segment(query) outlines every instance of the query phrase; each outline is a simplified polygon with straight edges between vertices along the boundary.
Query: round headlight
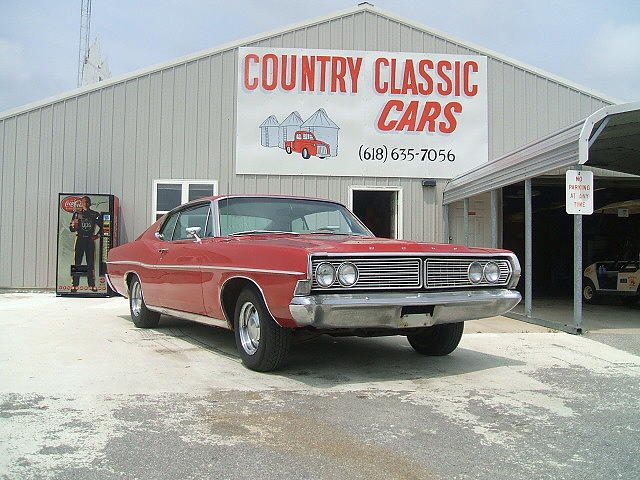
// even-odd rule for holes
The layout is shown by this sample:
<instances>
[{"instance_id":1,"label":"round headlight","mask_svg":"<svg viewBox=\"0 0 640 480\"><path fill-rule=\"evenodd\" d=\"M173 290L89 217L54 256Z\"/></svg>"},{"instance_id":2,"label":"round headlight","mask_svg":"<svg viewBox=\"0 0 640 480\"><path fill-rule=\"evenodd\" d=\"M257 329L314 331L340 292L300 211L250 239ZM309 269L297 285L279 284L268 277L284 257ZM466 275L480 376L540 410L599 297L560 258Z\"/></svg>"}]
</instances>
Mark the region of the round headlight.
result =
<instances>
[{"instance_id":1,"label":"round headlight","mask_svg":"<svg viewBox=\"0 0 640 480\"><path fill-rule=\"evenodd\" d=\"M336 272L334 267L329 263L324 262L317 266L316 273L316 280L318 284L322 287L327 287L331 286L334 282L336 277Z\"/></svg>"},{"instance_id":2,"label":"round headlight","mask_svg":"<svg viewBox=\"0 0 640 480\"><path fill-rule=\"evenodd\" d=\"M358 272L357 268L354 264L346 262L342 264L338 269L338 279L341 284L348 287L353 285L357 282L358 276Z\"/></svg>"},{"instance_id":3,"label":"round headlight","mask_svg":"<svg viewBox=\"0 0 640 480\"><path fill-rule=\"evenodd\" d=\"M470 281L475 284L481 282L483 274L483 269L482 265L478 262L472 262L468 268L468 277Z\"/></svg>"},{"instance_id":4,"label":"round headlight","mask_svg":"<svg viewBox=\"0 0 640 480\"><path fill-rule=\"evenodd\" d=\"M494 283L498 282L500 275L500 270L498 266L495 262L488 262L484 268L484 276L488 282Z\"/></svg>"}]
</instances>

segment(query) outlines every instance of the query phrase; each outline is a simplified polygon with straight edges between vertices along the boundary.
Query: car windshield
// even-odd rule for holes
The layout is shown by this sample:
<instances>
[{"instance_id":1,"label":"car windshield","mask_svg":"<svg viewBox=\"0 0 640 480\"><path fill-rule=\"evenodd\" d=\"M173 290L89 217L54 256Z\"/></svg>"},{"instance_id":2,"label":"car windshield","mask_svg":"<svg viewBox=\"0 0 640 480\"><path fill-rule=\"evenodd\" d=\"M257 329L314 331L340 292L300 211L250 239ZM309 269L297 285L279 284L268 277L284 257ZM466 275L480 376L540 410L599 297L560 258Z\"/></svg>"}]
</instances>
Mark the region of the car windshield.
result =
<instances>
[{"instance_id":1,"label":"car windshield","mask_svg":"<svg viewBox=\"0 0 640 480\"><path fill-rule=\"evenodd\" d=\"M331 234L373 236L345 207L335 203L316 200L289 198L247 197L222 198L218 203L220 219L221 236L267 233L272 234Z\"/></svg>"}]
</instances>

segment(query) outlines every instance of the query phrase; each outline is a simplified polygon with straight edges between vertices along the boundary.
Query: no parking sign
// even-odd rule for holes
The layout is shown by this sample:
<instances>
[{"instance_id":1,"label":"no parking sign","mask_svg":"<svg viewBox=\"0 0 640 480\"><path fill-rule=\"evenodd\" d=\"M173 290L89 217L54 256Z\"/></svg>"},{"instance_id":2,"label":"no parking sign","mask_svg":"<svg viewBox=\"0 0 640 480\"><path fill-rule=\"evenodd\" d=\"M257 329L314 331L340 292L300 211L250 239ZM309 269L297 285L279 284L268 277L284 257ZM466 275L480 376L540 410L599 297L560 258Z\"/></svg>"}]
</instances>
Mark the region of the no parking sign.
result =
<instances>
[{"instance_id":1,"label":"no parking sign","mask_svg":"<svg viewBox=\"0 0 640 480\"><path fill-rule=\"evenodd\" d=\"M591 215L593 212L593 172L589 171L575 170L568 170L566 173L566 213L576 215Z\"/></svg>"}]
</instances>

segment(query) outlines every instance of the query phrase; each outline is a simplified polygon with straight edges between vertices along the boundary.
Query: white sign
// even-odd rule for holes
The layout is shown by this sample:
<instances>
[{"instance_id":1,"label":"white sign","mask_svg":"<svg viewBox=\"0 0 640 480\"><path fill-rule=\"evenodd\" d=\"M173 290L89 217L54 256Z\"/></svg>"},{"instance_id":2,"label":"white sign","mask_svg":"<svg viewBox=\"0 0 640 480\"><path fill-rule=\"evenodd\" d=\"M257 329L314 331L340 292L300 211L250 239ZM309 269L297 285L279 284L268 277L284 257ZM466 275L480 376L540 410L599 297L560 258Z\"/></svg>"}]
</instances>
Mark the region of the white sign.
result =
<instances>
[{"instance_id":1,"label":"white sign","mask_svg":"<svg viewBox=\"0 0 640 480\"><path fill-rule=\"evenodd\" d=\"M568 170L566 173L566 211L568 214L589 215L593 214L593 172L580 170Z\"/></svg>"},{"instance_id":2,"label":"white sign","mask_svg":"<svg viewBox=\"0 0 640 480\"><path fill-rule=\"evenodd\" d=\"M487 62L484 56L466 55L245 47L239 48L238 69L236 174L319 175L434 178L451 178L488 161Z\"/></svg>"},{"instance_id":3,"label":"white sign","mask_svg":"<svg viewBox=\"0 0 640 480\"><path fill-rule=\"evenodd\" d=\"M628 218L629 216L629 209L625 208L619 208L617 211L617 216L621 218Z\"/></svg>"}]
</instances>

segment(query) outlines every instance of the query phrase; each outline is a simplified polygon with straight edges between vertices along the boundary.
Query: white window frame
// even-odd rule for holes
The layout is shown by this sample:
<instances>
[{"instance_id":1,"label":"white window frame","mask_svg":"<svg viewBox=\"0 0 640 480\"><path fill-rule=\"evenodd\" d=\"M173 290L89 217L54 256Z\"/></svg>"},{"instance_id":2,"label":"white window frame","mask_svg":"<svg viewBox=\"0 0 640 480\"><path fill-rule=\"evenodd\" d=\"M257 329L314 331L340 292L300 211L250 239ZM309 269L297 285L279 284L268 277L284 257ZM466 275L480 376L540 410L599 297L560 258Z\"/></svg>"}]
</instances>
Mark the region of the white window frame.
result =
<instances>
[{"instance_id":1,"label":"white window frame","mask_svg":"<svg viewBox=\"0 0 640 480\"><path fill-rule=\"evenodd\" d=\"M395 191L397 200L395 215L395 236L394 238L399 240L403 239L403 187L397 186L379 186L354 185L349 186L348 205L349 210L353 212L353 199L355 191Z\"/></svg>"},{"instance_id":2,"label":"white window frame","mask_svg":"<svg viewBox=\"0 0 640 480\"><path fill-rule=\"evenodd\" d=\"M157 184L177 184L181 185L181 205L188 202L189 188L190 185L205 184L209 184L213 185L213 196L218 194L218 180L187 179L153 179L152 202L152 223L157 222L156 218L158 214L164 214L169 211L157 211Z\"/></svg>"}]
</instances>

